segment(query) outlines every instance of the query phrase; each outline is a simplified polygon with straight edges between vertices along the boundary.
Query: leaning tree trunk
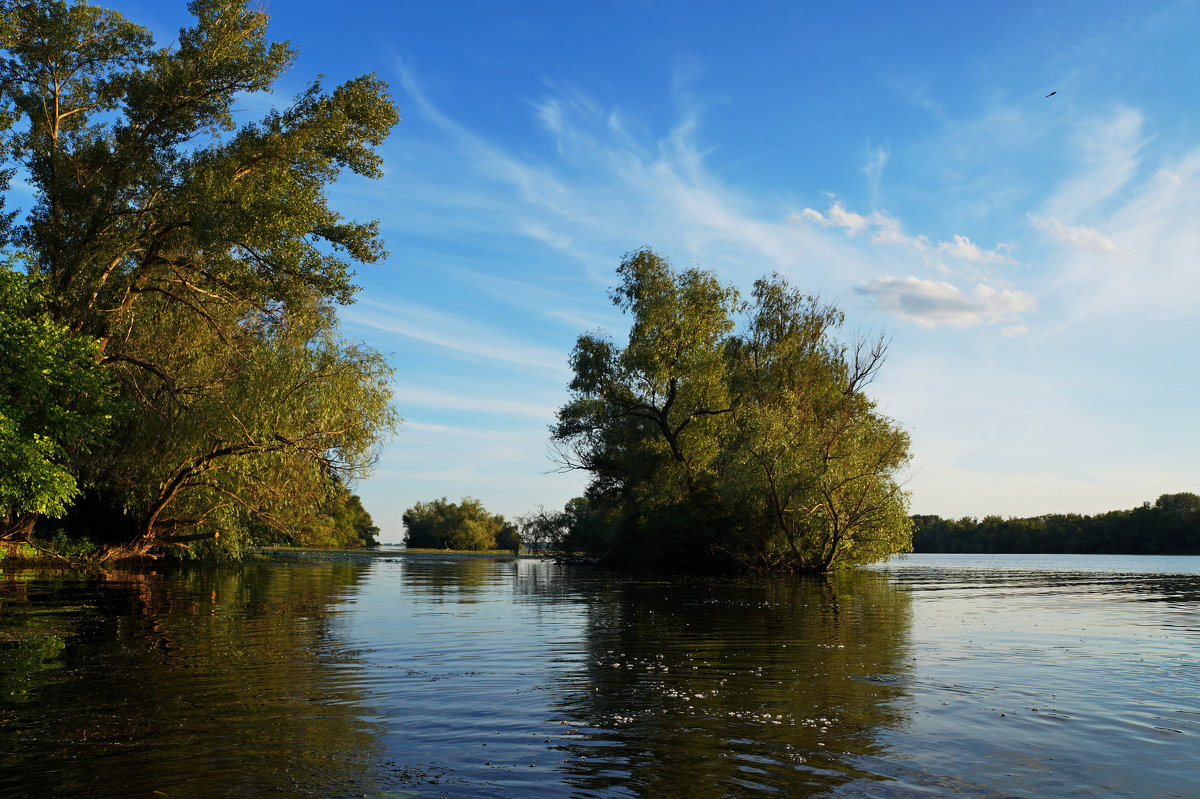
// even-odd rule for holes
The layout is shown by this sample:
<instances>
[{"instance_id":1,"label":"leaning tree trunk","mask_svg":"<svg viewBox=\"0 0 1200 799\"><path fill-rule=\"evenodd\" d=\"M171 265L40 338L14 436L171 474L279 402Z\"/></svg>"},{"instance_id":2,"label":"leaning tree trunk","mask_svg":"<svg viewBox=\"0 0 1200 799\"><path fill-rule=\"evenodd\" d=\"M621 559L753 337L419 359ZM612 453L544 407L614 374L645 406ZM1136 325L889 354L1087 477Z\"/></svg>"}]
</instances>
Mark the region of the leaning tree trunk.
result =
<instances>
[{"instance_id":1,"label":"leaning tree trunk","mask_svg":"<svg viewBox=\"0 0 1200 799\"><path fill-rule=\"evenodd\" d=\"M0 542L7 543L16 543L23 542L28 540L39 517L37 513L26 513L19 516L13 517L6 514L0 520Z\"/></svg>"}]
</instances>

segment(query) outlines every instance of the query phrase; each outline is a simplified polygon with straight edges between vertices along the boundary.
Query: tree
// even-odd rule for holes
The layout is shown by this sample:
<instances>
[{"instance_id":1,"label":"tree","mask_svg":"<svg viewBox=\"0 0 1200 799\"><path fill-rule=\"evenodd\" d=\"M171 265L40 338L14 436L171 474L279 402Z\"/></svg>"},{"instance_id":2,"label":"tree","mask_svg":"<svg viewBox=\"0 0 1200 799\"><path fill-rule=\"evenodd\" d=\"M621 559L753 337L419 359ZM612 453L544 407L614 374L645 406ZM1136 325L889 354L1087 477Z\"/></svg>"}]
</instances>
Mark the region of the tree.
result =
<instances>
[{"instance_id":1,"label":"tree","mask_svg":"<svg viewBox=\"0 0 1200 799\"><path fill-rule=\"evenodd\" d=\"M737 292L720 284L712 274L695 268L676 274L667 261L646 248L627 255L617 272L623 281L610 295L614 304L633 317L627 346L619 347L598 333L581 335L570 359L575 376L570 385L572 400L560 410L552 433L563 465L592 472L596 478L592 493L609 495L629 513L640 518L639 529L645 529L652 518L684 514L693 525L703 526L707 519L688 511L702 507L713 494L712 467L718 452L722 418L730 411L723 342L733 327L732 315L737 305ZM670 547L679 558L679 547L703 550L707 546L705 532L699 530Z\"/></svg>"},{"instance_id":2,"label":"tree","mask_svg":"<svg viewBox=\"0 0 1200 799\"><path fill-rule=\"evenodd\" d=\"M303 531L328 520L323 508L342 491L346 480L364 475L374 459L378 442L394 423L389 384L391 372L378 353L338 340L328 319L306 314L286 324L244 325L254 332L236 347L222 347L207 324L169 304L154 304L166 319L130 331L131 338L170 330L176 337L138 345L163 349L158 358L174 377L171 381L121 363L112 369L124 380L125 394L145 399L143 411L121 428L123 445L110 453L99 469L137 521L126 551L135 555L157 544L189 543L222 535L226 548L244 546L248 514L287 537L310 539Z\"/></svg>"},{"instance_id":3,"label":"tree","mask_svg":"<svg viewBox=\"0 0 1200 799\"><path fill-rule=\"evenodd\" d=\"M522 536L517 526L512 523L505 522L496 535L496 542L493 548L510 551L515 555L519 555L522 544Z\"/></svg>"},{"instance_id":4,"label":"tree","mask_svg":"<svg viewBox=\"0 0 1200 799\"><path fill-rule=\"evenodd\" d=\"M529 550L538 551L543 551L560 548L560 543L565 532L562 526L562 515L557 513L549 512L541 505L535 510L517 517L515 522L521 538Z\"/></svg>"},{"instance_id":5,"label":"tree","mask_svg":"<svg viewBox=\"0 0 1200 799\"><path fill-rule=\"evenodd\" d=\"M721 488L728 506L737 509L732 527L741 534L733 545L736 559L759 567L825 571L835 566L871 562L911 547L911 524L906 515L906 498L892 475L908 461L909 437L898 426L875 412L875 405L864 392L883 362L886 347L881 338L871 343L861 340L849 348L833 337L845 318L834 306L803 295L778 276L756 281L745 332L729 339L727 349L733 406L722 468Z\"/></svg>"},{"instance_id":6,"label":"tree","mask_svg":"<svg viewBox=\"0 0 1200 799\"><path fill-rule=\"evenodd\" d=\"M875 560L910 546L911 524L906 515L907 497L894 478L908 460L909 437L893 422L878 414L865 389L885 359L884 341L843 344L834 336L844 319L836 308L800 294L778 277L758 281L748 304L710 273L695 268L678 273L649 249L628 255L618 271L622 281L612 294L613 302L633 317L628 342L623 348L596 334L581 335L572 356L571 400L561 408L552 432L563 465L593 472L587 512L592 523L601 515L607 539L613 552L674 564L711 565L720 562L764 570L821 571Z\"/></svg>"},{"instance_id":7,"label":"tree","mask_svg":"<svg viewBox=\"0 0 1200 799\"><path fill-rule=\"evenodd\" d=\"M80 489L73 468L79 458L103 443L112 418L111 383L107 374L94 363L98 342L75 333L51 320L44 310L42 293L32 281L13 269L13 259L0 266L0 541L26 538L38 516L61 517Z\"/></svg>"},{"instance_id":8,"label":"tree","mask_svg":"<svg viewBox=\"0 0 1200 799\"><path fill-rule=\"evenodd\" d=\"M317 505L316 509L304 523L292 525L282 530L257 521L251 521L252 537L256 543L273 543L312 547L356 548L378 546L379 529L361 503L361 498L343 486L334 485L329 492L328 498Z\"/></svg>"},{"instance_id":9,"label":"tree","mask_svg":"<svg viewBox=\"0 0 1200 799\"><path fill-rule=\"evenodd\" d=\"M954 522L935 516L914 516L914 550L920 552L1053 553L1160 554L1200 554L1200 495L1185 493L1161 495L1153 504L1146 502L1137 508L1111 511L1094 516L1074 514L1051 514L1030 518L1003 518L992 514L979 521L969 516Z\"/></svg>"},{"instance_id":10,"label":"tree","mask_svg":"<svg viewBox=\"0 0 1200 799\"><path fill-rule=\"evenodd\" d=\"M4 150L25 174L35 198L22 223L5 229L9 241L31 253L30 273L44 288L48 313L55 323L97 341L95 360L115 375L131 427L115 440L157 442L141 469L138 449L130 445L85 467L99 493L131 516L138 535L117 548L131 554L196 536L214 537L235 506L268 519L292 504L291 485L328 486L359 473L371 462L367 439L388 433L395 417L379 410L377 389L386 381L377 355L338 340L334 307L352 300L351 263L372 263L384 255L376 223L347 220L327 205L326 187L346 171L370 178L382 174L376 149L398 118L384 84L372 75L356 78L326 93L316 81L286 108L238 126L233 103L243 94L267 91L295 57L290 47L266 40L267 17L244 0L196 0L188 6L196 20L171 47L157 48L148 32L108 10L56 0L0 3L0 95ZM303 407L302 397L312 398L338 381L340 395L319 406ZM255 405L283 397L289 410L273 421L269 410ZM258 426L238 429L253 408ZM333 401L348 402L340 422ZM179 421L178 435L163 425Z\"/></svg>"},{"instance_id":11,"label":"tree","mask_svg":"<svg viewBox=\"0 0 1200 799\"><path fill-rule=\"evenodd\" d=\"M502 516L489 513L478 499L466 496L458 503L451 503L444 497L430 502L419 502L403 514L402 519L406 530L405 545L410 548L449 549L479 551L498 548L513 549L514 539L519 548L519 534Z\"/></svg>"}]
</instances>

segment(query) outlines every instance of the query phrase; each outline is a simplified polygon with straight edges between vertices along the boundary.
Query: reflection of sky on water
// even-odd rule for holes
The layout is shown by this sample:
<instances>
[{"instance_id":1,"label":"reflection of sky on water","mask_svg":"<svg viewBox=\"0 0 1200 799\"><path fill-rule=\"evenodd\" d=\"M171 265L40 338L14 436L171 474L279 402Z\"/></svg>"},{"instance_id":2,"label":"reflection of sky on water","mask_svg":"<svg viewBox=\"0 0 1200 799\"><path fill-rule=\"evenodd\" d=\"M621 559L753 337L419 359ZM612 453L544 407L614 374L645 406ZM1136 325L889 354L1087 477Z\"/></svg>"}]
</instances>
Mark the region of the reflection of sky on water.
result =
<instances>
[{"instance_id":1,"label":"reflection of sky on water","mask_svg":"<svg viewBox=\"0 0 1200 799\"><path fill-rule=\"evenodd\" d=\"M1196 655L1200 637L1200 558L1166 558L1030 556L913 556L893 562L886 570L898 584L912 591L914 609L912 694L917 723L890 742L893 749L918 755L892 775L914 792L945 781L947 773L960 773L950 794L984 796L1021 796L1194 796L1200 789L1195 760L1200 744L1200 672Z\"/></svg>"},{"instance_id":2,"label":"reflection of sky on water","mask_svg":"<svg viewBox=\"0 0 1200 799\"><path fill-rule=\"evenodd\" d=\"M47 773L66 795L129 795L191 791L191 795L376 796L387 790L453 797L727 796L1188 797L1200 794L1195 759L1200 733L1200 571L1140 573L1133 558L1101 571L1069 558L1058 563L992 560L984 567L911 558L883 569L819 579L652 579L562 568L549 563L380 554L173 573L0 579L0 795L43 796Z\"/></svg>"}]
</instances>

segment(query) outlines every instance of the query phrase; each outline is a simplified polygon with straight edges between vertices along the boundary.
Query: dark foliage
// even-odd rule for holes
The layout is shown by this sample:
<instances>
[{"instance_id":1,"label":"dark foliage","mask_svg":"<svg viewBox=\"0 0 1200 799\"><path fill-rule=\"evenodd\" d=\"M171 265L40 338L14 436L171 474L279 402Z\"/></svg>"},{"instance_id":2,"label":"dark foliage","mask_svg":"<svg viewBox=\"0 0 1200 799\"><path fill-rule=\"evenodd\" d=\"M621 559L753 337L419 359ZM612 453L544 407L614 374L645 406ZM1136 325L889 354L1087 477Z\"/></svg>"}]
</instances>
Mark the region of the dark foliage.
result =
<instances>
[{"instance_id":1,"label":"dark foliage","mask_svg":"<svg viewBox=\"0 0 1200 799\"><path fill-rule=\"evenodd\" d=\"M984 517L981 521L968 517L952 521L932 515L914 515L913 551L926 553L1123 554L1200 554L1200 496L1188 492L1161 495L1153 505L1148 502L1134 509L1113 511L1093 516L1073 514L1053 514L1027 518Z\"/></svg>"}]
</instances>

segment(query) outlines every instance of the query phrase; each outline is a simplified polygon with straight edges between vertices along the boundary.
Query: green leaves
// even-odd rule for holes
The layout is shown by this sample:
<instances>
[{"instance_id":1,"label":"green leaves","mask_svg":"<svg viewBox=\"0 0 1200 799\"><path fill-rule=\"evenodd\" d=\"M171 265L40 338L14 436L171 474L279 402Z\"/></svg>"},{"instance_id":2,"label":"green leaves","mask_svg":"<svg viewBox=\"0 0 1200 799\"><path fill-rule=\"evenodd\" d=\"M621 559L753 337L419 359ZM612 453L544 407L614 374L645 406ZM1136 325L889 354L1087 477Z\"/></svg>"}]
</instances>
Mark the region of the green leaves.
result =
<instances>
[{"instance_id":1,"label":"green leaves","mask_svg":"<svg viewBox=\"0 0 1200 799\"><path fill-rule=\"evenodd\" d=\"M642 550L666 553L689 547L702 561L731 561L744 568L818 571L875 560L910 546L911 531L905 512L907 499L893 477L908 461L908 434L878 413L864 390L884 360L884 343L859 341L848 347L834 337L844 318L836 307L803 295L777 276L756 281L750 302L741 302L734 288L722 286L713 274L692 268L678 274L656 254L644 249L628 256L617 271L623 282L612 291L613 302L632 316L628 342L623 348L592 333L580 337L573 354L572 398L560 411L553 432L563 466L591 471L596 477L588 493L596 508L608 507L617 524L631 526Z\"/></svg>"},{"instance_id":2,"label":"green leaves","mask_svg":"<svg viewBox=\"0 0 1200 799\"><path fill-rule=\"evenodd\" d=\"M28 515L62 516L79 490L73 471L80 458L102 443L114 412L111 380L95 363L97 341L80 336L53 322L43 309L43 296L34 282L12 269L20 264L13 257L0 266L0 537L14 533Z\"/></svg>"},{"instance_id":3,"label":"green leaves","mask_svg":"<svg viewBox=\"0 0 1200 799\"><path fill-rule=\"evenodd\" d=\"M497 548L512 549L520 546L520 538L515 529L499 515L490 514L476 498L464 497L460 503L451 503L444 497L430 502L419 502L403 514L403 521L406 531L405 541L407 547L479 551Z\"/></svg>"},{"instance_id":4,"label":"green leaves","mask_svg":"<svg viewBox=\"0 0 1200 799\"><path fill-rule=\"evenodd\" d=\"M378 178L383 165L376 150L398 119L384 83L374 76L358 77L326 92L317 80L290 105L239 126L233 102L243 94L268 92L296 55L287 45L267 40L267 16L246 0L193 0L194 21L169 48L156 48L148 32L112 12L62 0L0 1L0 95L3 147L26 173L35 199L11 239L30 253L29 271L44 291L44 312L61 340L67 331L92 338L88 357L111 373L125 408L117 445L77 463L74 471L39 473L34 463L67 463L63 423L47 418L17 425L26 441L25 483L58 500L34 506L62 512L76 483L56 478L84 473L97 494L122 517L131 513L139 528L126 551L137 554L162 541L183 543L219 532L234 542L250 515L275 528L299 529L321 513L341 484L369 469L377 445L396 425L388 391L390 372L377 353L340 340L332 307L353 299L352 266L384 257L376 222L347 220L328 205L327 187L345 171ZM30 359L38 349L31 342L20 350Z\"/></svg>"}]
</instances>

